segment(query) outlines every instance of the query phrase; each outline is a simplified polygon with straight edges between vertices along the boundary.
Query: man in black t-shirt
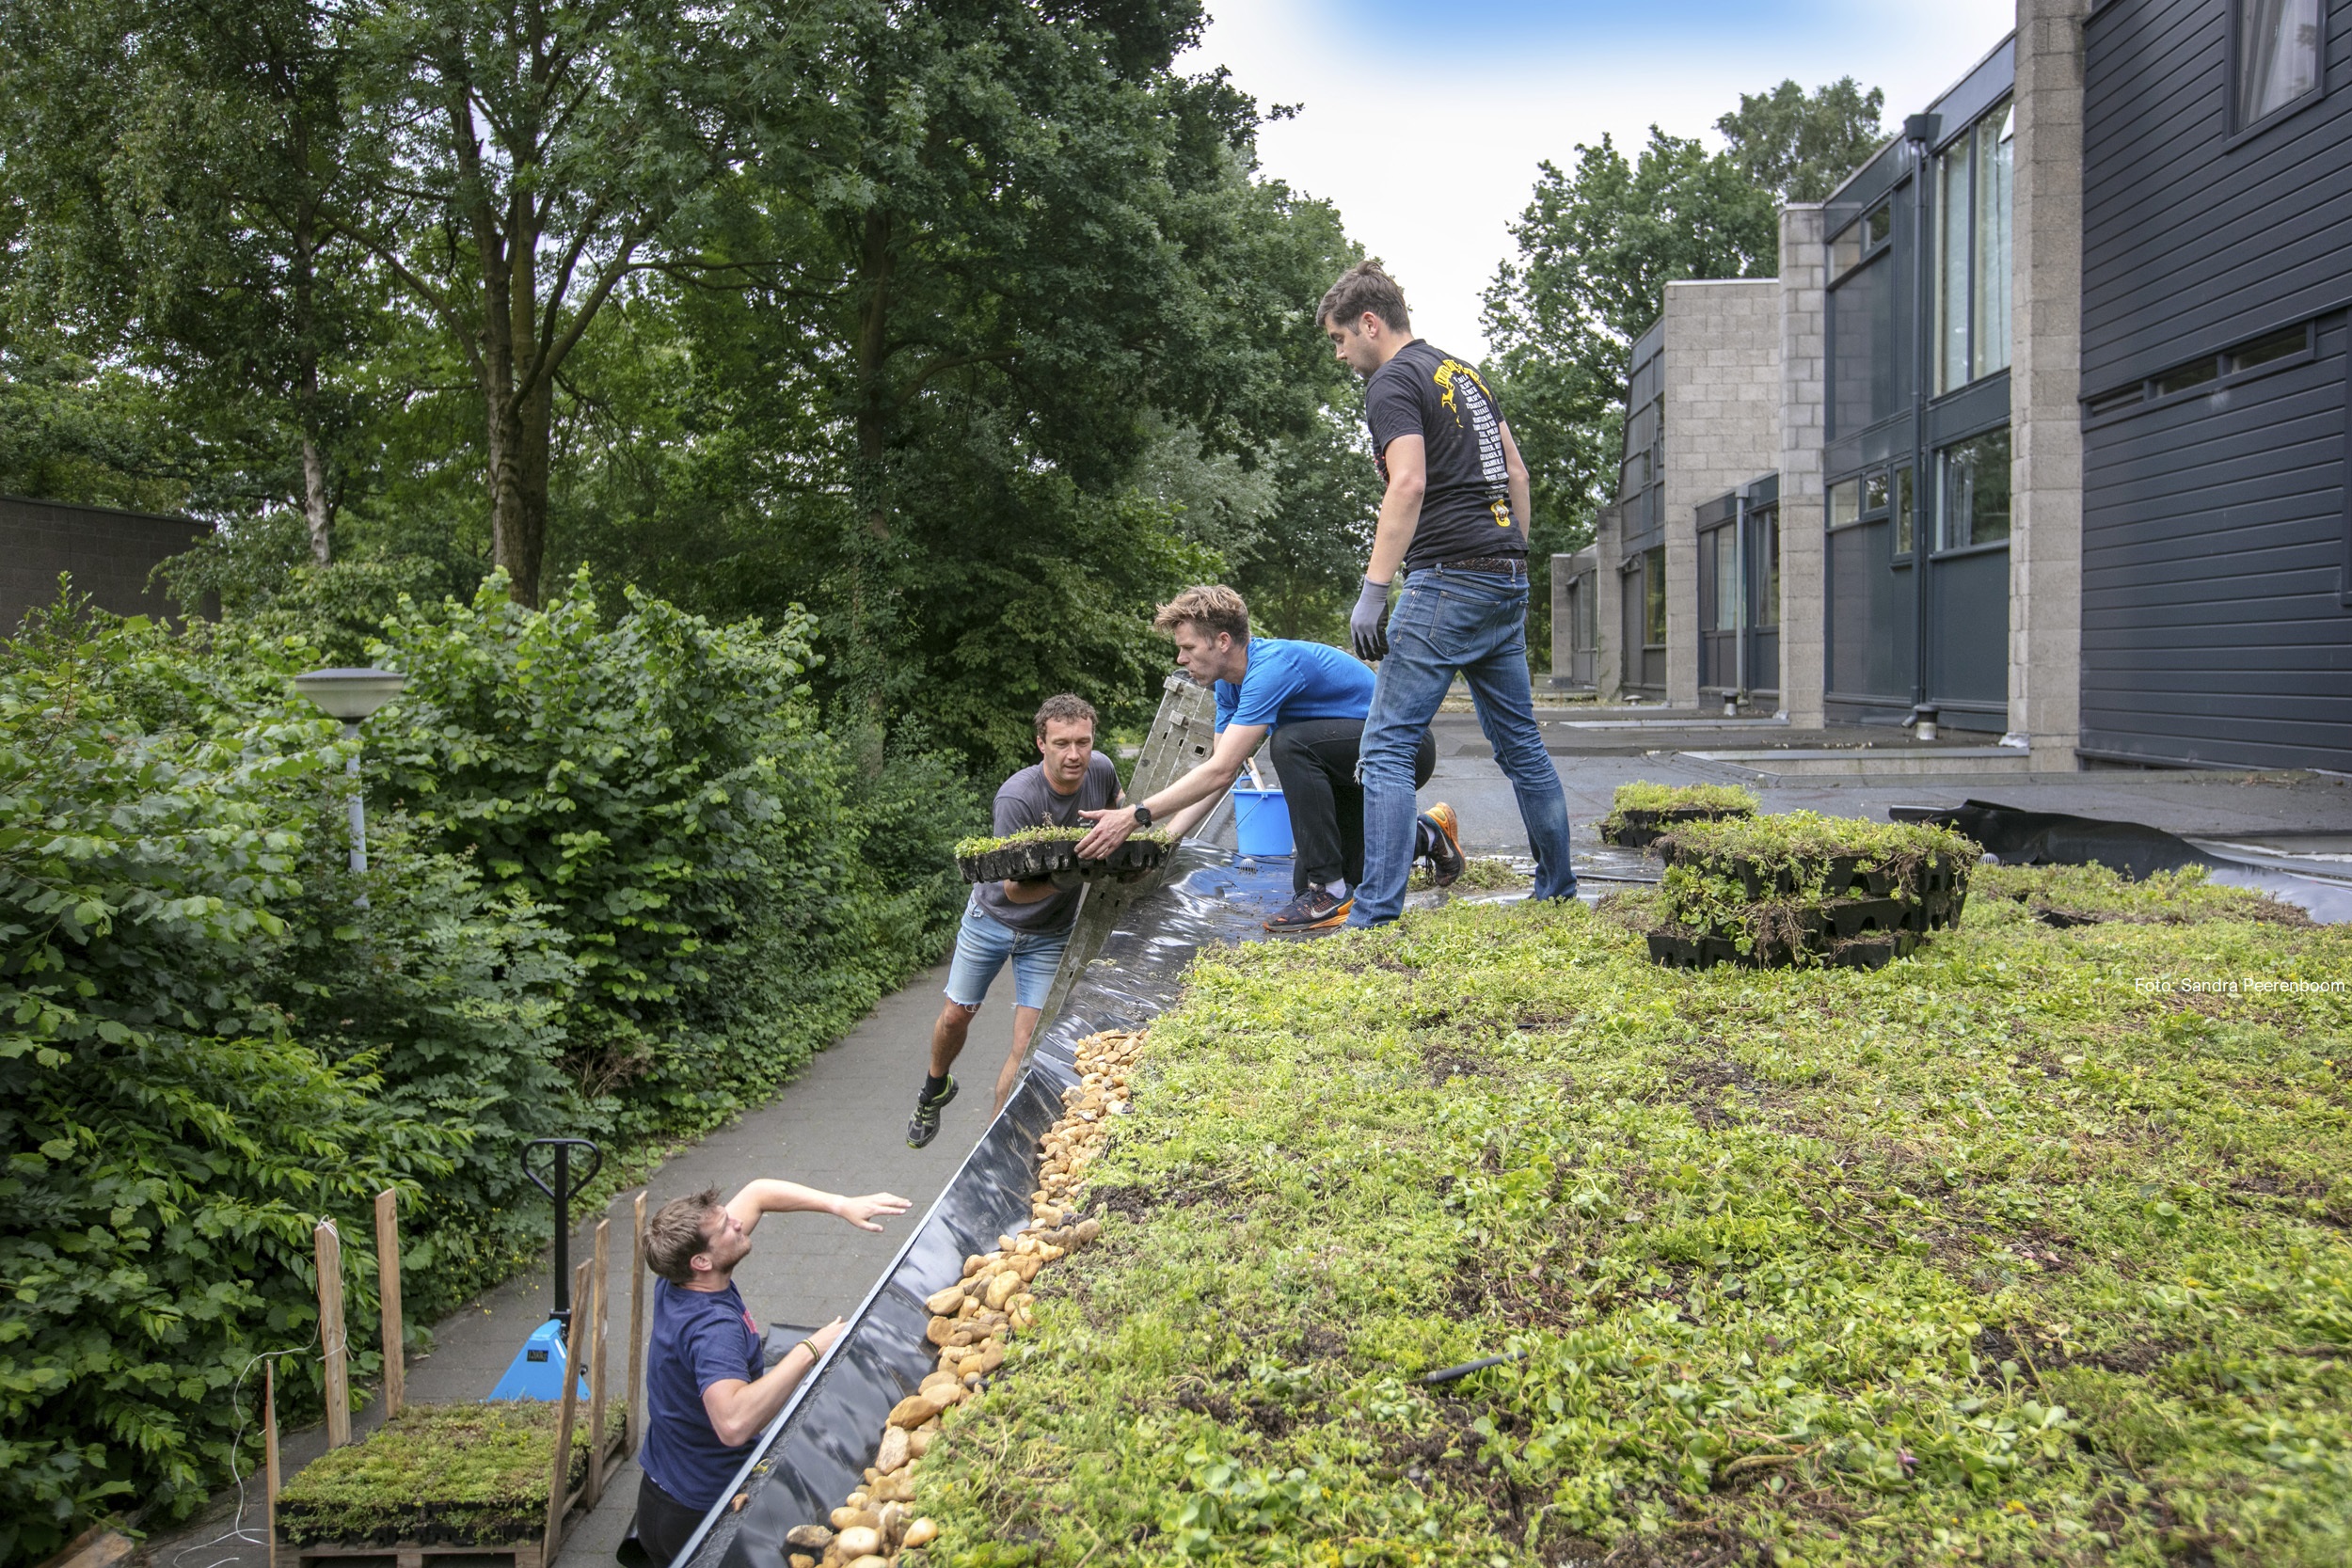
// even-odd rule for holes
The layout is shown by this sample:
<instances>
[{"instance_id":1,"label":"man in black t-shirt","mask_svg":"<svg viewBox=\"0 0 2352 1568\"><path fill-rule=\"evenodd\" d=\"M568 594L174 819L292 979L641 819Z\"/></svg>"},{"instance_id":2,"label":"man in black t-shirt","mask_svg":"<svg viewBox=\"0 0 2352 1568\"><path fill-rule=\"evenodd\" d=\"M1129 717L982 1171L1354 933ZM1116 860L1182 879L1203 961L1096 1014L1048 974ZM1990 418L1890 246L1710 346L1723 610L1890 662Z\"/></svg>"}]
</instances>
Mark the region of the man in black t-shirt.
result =
<instances>
[{"instance_id":1,"label":"man in black t-shirt","mask_svg":"<svg viewBox=\"0 0 2352 1568\"><path fill-rule=\"evenodd\" d=\"M1414 337L1402 291L1375 260L1351 267L1324 296L1316 316L1340 359L1367 379L1366 413L1384 494L1371 560L1349 624L1358 657L1380 663L1359 755L1364 797L1364 872L1348 925L1383 925L1400 913L1415 845L1413 756L1457 673L1465 679L1496 760L1512 784L1536 864L1534 898L1571 898L1576 892L1564 793L1534 716L1525 641L1527 527L1531 507L1528 473L1494 398L1474 368ZM1391 582L1401 567L1408 579L1392 615L1387 612Z\"/></svg>"}]
</instances>

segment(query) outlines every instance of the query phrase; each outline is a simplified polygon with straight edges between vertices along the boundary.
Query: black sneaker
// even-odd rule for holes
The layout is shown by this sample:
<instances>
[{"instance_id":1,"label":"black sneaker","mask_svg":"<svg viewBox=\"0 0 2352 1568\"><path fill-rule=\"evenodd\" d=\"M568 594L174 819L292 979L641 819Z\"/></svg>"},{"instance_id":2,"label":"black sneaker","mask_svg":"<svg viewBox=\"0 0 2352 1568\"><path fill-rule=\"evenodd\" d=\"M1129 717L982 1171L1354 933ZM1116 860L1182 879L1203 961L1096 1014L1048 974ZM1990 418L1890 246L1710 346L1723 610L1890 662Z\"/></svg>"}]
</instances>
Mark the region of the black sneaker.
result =
<instances>
[{"instance_id":1,"label":"black sneaker","mask_svg":"<svg viewBox=\"0 0 2352 1568\"><path fill-rule=\"evenodd\" d=\"M1344 921L1352 909L1353 893L1339 896L1323 888L1311 887L1263 924L1265 929L1276 932L1315 929L1338 925Z\"/></svg>"},{"instance_id":2,"label":"black sneaker","mask_svg":"<svg viewBox=\"0 0 2352 1568\"><path fill-rule=\"evenodd\" d=\"M1424 831L1423 850L1431 863L1433 887L1444 888L1455 881L1464 872L1466 860L1459 845L1458 822L1451 807L1440 801L1418 816L1418 821Z\"/></svg>"},{"instance_id":3,"label":"black sneaker","mask_svg":"<svg viewBox=\"0 0 2352 1568\"><path fill-rule=\"evenodd\" d=\"M912 1148L922 1148L934 1139L939 1130L942 1109L955 1098L958 1086L954 1078L950 1076L936 1096L926 1098L919 1095L917 1107L908 1126L907 1144Z\"/></svg>"}]
</instances>

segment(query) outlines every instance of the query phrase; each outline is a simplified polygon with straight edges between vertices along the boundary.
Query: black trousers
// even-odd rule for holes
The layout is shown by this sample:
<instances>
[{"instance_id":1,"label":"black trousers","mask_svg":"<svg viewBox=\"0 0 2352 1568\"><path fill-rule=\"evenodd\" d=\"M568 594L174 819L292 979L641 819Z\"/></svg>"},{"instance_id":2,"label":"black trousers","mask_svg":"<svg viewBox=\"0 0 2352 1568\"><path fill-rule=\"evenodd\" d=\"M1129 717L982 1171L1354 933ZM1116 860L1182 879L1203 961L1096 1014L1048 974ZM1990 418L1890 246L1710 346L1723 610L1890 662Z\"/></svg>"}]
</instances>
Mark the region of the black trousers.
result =
<instances>
[{"instance_id":1,"label":"black trousers","mask_svg":"<svg viewBox=\"0 0 2352 1568\"><path fill-rule=\"evenodd\" d=\"M1294 891L1303 893L1310 884L1327 884L1343 877L1352 887L1363 874L1363 791L1355 775L1364 721L1337 719L1293 722L1275 729L1269 743L1271 759L1281 784L1295 839ZM1423 732L1414 761L1414 786L1423 785L1434 771L1436 753L1433 735Z\"/></svg>"},{"instance_id":2,"label":"black trousers","mask_svg":"<svg viewBox=\"0 0 2352 1568\"><path fill-rule=\"evenodd\" d=\"M705 1510L691 1508L669 1496L647 1476L642 1476L636 1510L634 1535L656 1568L668 1568L684 1547L704 1516Z\"/></svg>"}]
</instances>

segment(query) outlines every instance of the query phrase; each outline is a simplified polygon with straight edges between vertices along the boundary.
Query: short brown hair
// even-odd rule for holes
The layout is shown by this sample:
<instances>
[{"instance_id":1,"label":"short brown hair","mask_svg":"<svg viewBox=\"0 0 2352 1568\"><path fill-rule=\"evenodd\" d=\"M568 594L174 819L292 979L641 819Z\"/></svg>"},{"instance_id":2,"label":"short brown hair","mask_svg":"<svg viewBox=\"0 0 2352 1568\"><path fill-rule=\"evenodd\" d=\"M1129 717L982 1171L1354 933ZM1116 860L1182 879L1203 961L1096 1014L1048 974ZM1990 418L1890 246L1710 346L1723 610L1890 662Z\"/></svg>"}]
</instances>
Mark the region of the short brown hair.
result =
<instances>
[{"instance_id":1,"label":"short brown hair","mask_svg":"<svg viewBox=\"0 0 2352 1568\"><path fill-rule=\"evenodd\" d=\"M707 1229L712 1212L723 1207L719 1189L714 1186L690 1196L674 1199L660 1208L645 1227L644 1244L648 1266L657 1275L682 1286L692 1281L691 1259L708 1247Z\"/></svg>"},{"instance_id":2,"label":"short brown hair","mask_svg":"<svg viewBox=\"0 0 2352 1568\"><path fill-rule=\"evenodd\" d=\"M1089 703L1074 694L1066 692L1049 696L1037 711L1034 721L1034 736L1041 741L1050 721L1074 722L1084 721L1091 729L1098 728L1097 712Z\"/></svg>"},{"instance_id":3,"label":"short brown hair","mask_svg":"<svg viewBox=\"0 0 2352 1568\"><path fill-rule=\"evenodd\" d=\"M1319 327L1333 323L1352 326L1367 310L1375 314L1387 325L1397 332L1410 332L1410 319L1403 291L1375 257L1359 263L1345 271L1322 298L1315 320Z\"/></svg>"},{"instance_id":4,"label":"short brown hair","mask_svg":"<svg viewBox=\"0 0 2352 1568\"><path fill-rule=\"evenodd\" d=\"M1153 626L1161 633L1172 636L1179 626L1190 623L1210 634L1230 633L1237 643L1247 643L1249 636L1249 621L1247 604L1238 593L1226 585L1218 584L1191 586L1156 610Z\"/></svg>"}]
</instances>

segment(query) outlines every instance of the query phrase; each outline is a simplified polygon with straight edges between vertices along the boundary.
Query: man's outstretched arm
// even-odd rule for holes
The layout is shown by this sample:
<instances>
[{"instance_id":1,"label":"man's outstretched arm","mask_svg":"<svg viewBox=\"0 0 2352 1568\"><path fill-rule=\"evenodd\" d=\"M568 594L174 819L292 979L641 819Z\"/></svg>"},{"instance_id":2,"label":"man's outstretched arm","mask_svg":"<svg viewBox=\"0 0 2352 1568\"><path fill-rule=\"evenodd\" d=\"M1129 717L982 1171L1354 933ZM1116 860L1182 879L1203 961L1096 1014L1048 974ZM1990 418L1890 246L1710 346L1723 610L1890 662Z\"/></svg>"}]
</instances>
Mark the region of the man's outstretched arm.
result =
<instances>
[{"instance_id":1,"label":"man's outstretched arm","mask_svg":"<svg viewBox=\"0 0 2352 1568\"><path fill-rule=\"evenodd\" d=\"M1144 800L1155 818L1179 834L1198 822L1207 807L1230 787L1268 734L1270 725L1233 723L1219 736L1210 756L1169 785ZM1079 813L1094 826L1076 851L1081 858L1098 859L1108 855L1130 836L1136 827L1132 805ZM1184 818L1183 814L1195 807L1204 808Z\"/></svg>"},{"instance_id":2,"label":"man's outstretched arm","mask_svg":"<svg viewBox=\"0 0 2352 1568\"><path fill-rule=\"evenodd\" d=\"M762 1215L771 1212L810 1212L832 1214L863 1229L880 1231L879 1219L899 1215L912 1207L909 1200L884 1192L853 1197L821 1191L783 1180L757 1180L746 1185L724 1207L744 1232L753 1231Z\"/></svg>"}]
</instances>

